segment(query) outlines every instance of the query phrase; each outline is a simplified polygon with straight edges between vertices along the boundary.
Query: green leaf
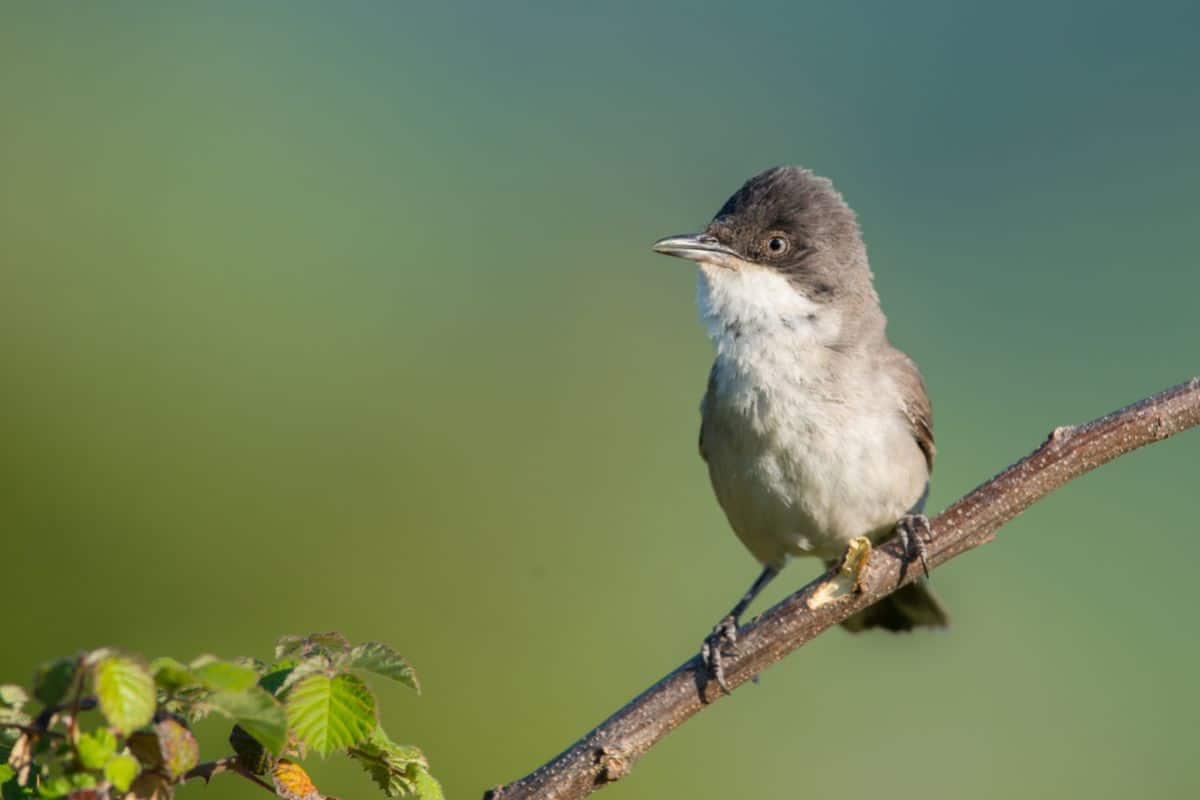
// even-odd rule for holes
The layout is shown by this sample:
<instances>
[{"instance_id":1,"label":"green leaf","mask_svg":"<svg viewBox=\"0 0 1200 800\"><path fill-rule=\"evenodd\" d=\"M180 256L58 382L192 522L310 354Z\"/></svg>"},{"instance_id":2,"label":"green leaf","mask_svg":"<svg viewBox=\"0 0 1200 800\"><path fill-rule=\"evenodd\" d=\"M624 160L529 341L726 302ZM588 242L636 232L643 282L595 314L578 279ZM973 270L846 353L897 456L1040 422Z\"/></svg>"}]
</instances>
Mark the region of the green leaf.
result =
<instances>
[{"instance_id":1,"label":"green leaf","mask_svg":"<svg viewBox=\"0 0 1200 800\"><path fill-rule=\"evenodd\" d=\"M153 726L158 744L161 765L171 779L175 780L194 767L199 761L199 746L192 732L178 720L170 716L166 716Z\"/></svg>"},{"instance_id":2,"label":"green leaf","mask_svg":"<svg viewBox=\"0 0 1200 800\"><path fill-rule=\"evenodd\" d=\"M198 666L194 665L192 671L206 687L212 690L237 692L245 690L255 685L258 680L258 673L252 668L230 662L218 660L213 660L202 663Z\"/></svg>"},{"instance_id":3,"label":"green leaf","mask_svg":"<svg viewBox=\"0 0 1200 800\"><path fill-rule=\"evenodd\" d=\"M98 782L95 776L87 772L75 772L68 776L73 789L91 789L96 787Z\"/></svg>"},{"instance_id":4,"label":"green leaf","mask_svg":"<svg viewBox=\"0 0 1200 800\"><path fill-rule=\"evenodd\" d=\"M53 706L60 703L72 687L78 666L78 660L73 658L62 658L41 664L35 671L33 681L35 697L46 706Z\"/></svg>"},{"instance_id":5,"label":"green leaf","mask_svg":"<svg viewBox=\"0 0 1200 800\"><path fill-rule=\"evenodd\" d=\"M0 745L3 744L4 734L12 731L12 729L3 727L4 724L11 724L22 725L29 724L31 720L28 714L21 710L27 699L22 688L14 685L0 686ZM0 763L5 759L0 758Z\"/></svg>"},{"instance_id":6,"label":"green leaf","mask_svg":"<svg viewBox=\"0 0 1200 800\"><path fill-rule=\"evenodd\" d=\"M414 779L414 769L426 767L425 757L418 748L394 744L382 730L377 728L367 741L349 750L350 757L358 762L388 797L405 797L415 792L417 788Z\"/></svg>"},{"instance_id":7,"label":"green leaf","mask_svg":"<svg viewBox=\"0 0 1200 800\"><path fill-rule=\"evenodd\" d=\"M121 792L127 792L140 771L140 766L137 760L131 756L123 754L113 757L104 768L105 777L113 786Z\"/></svg>"},{"instance_id":8,"label":"green leaf","mask_svg":"<svg viewBox=\"0 0 1200 800\"><path fill-rule=\"evenodd\" d=\"M129 750L146 769L155 770L162 766L163 760L157 734L147 729L141 729L127 737L126 744Z\"/></svg>"},{"instance_id":9,"label":"green leaf","mask_svg":"<svg viewBox=\"0 0 1200 800\"><path fill-rule=\"evenodd\" d=\"M440 783L423 767L418 766L415 770L415 794L422 800L444 800L444 794Z\"/></svg>"},{"instance_id":10,"label":"green leaf","mask_svg":"<svg viewBox=\"0 0 1200 800\"><path fill-rule=\"evenodd\" d=\"M299 662L293 658L289 658L280 661L273 665L269 669L259 680L259 685L273 694L278 694L282 686Z\"/></svg>"},{"instance_id":11,"label":"green leaf","mask_svg":"<svg viewBox=\"0 0 1200 800\"><path fill-rule=\"evenodd\" d=\"M237 657L231 660L235 664L246 667L253 670L257 675L261 675L266 672L267 666L264 662L259 659L251 657Z\"/></svg>"},{"instance_id":12,"label":"green leaf","mask_svg":"<svg viewBox=\"0 0 1200 800\"><path fill-rule=\"evenodd\" d=\"M76 745L76 749L80 763L87 769L102 769L116 751L117 743L116 736L107 728L99 728L91 732L83 734L79 739Z\"/></svg>"},{"instance_id":13,"label":"green leaf","mask_svg":"<svg viewBox=\"0 0 1200 800\"><path fill-rule=\"evenodd\" d=\"M101 711L111 724L123 733L128 733L150 722L156 708L156 690L154 680L143 665L127 656L107 655L94 664L92 671L93 684Z\"/></svg>"},{"instance_id":14,"label":"green leaf","mask_svg":"<svg viewBox=\"0 0 1200 800\"><path fill-rule=\"evenodd\" d=\"M20 686L12 684L0 685L0 704L10 709L19 710L28 702L28 695L24 689Z\"/></svg>"},{"instance_id":15,"label":"green leaf","mask_svg":"<svg viewBox=\"0 0 1200 800\"><path fill-rule=\"evenodd\" d=\"M304 648L306 641L305 637L294 635L284 635L277 640L275 648L275 659L278 661L300 653Z\"/></svg>"},{"instance_id":16,"label":"green leaf","mask_svg":"<svg viewBox=\"0 0 1200 800\"><path fill-rule=\"evenodd\" d=\"M229 743L237 756L240 764L255 775L263 775L272 767L272 760L265 750L260 742L252 737L240 725L234 725L228 738Z\"/></svg>"},{"instance_id":17,"label":"green leaf","mask_svg":"<svg viewBox=\"0 0 1200 800\"><path fill-rule=\"evenodd\" d=\"M39 788L39 793L42 798L56 798L66 796L73 788L70 779L63 775L57 775L49 778L42 782Z\"/></svg>"},{"instance_id":18,"label":"green leaf","mask_svg":"<svg viewBox=\"0 0 1200 800\"><path fill-rule=\"evenodd\" d=\"M375 700L367 685L355 676L345 673L332 676L325 674L311 674L290 688L286 702L288 725L297 738L324 756L335 750L351 747L366 740L376 728Z\"/></svg>"},{"instance_id":19,"label":"green leaf","mask_svg":"<svg viewBox=\"0 0 1200 800\"><path fill-rule=\"evenodd\" d=\"M174 658L162 657L152 661L149 668L157 685L164 690L173 691L197 685L199 681L195 674L186 666Z\"/></svg>"},{"instance_id":20,"label":"green leaf","mask_svg":"<svg viewBox=\"0 0 1200 800\"><path fill-rule=\"evenodd\" d=\"M288 724L284 708L275 697L259 686L240 692L214 692L209 701L216 710L236 722L273 754L278 755L286 744Z\"/></svg>"},{"instance_id":21,"label":"green leaf","mask_svg":"<svg viewBox=\"0 0 1200 800\"><path fill-rule=\"evenodd\" d=\"M327 632L325 633L315 633L305 637L293 635L286 635L277 640L275 651L275 660L280 660L290 657L302 657L322 653L336 654L346 651L351 647L344 636L337 632Z\"/></svg>"},{"instance_id":22,"label":"green leaf","mask_svg":"<svg viewBox=\"0 0 1200 800\"><path fill-rule=\"evenodd\" d=\"M324 648L332 653L340 652L350 648L349 642L341 633L335 631L310 634L306 640L312 645Z\"/></svg>"},{"instance_id":23,"label":"green leaf","mask_svg":"<svg viewBox=\"0 0 1200 800\"><path fill-rule=\"evenodd\" d=\"M354 647L338 661L340 667L364 670L399 682L419 692L420 688L416 674L408 661L387 645L375 642L367 642Z\"/></svg>"},{"instance_id":24,"label":"green leaf","mask_svg":"<svg viewBox=\"0 0 1200 800\"><path fill-rule=\"evenodd\" d=\"M9 765L0 762L0 775L7 774L9 777L3 779L0 783L0 800L25 800L33 795L33 790L18 783L15 773Z\"/></svg>"},{"instance_id":25,"label":"green leaf","mask_svg":"<svg viewBox=\"0 0 1200 800\"><path fill-rule=\"evenodd\" d=\"M0 764L7 763L10 759L14 747L23 736L21 732L17 730L0 726ZM17 724L26 724L27 721L22 721Z\"/></svg>"},{"instance_id":26,"label":"green leaf","mask_svg":"<svg viewBox=\"0 0 1200 800\"><path fill-rule=\"evenodd\" d=\"M330 671L331 663L326 655L317 655L305 659L294 666L279 687L278 694L284 694L294 685L307 676L318 673L326 673Z\"/></svg>"},{"instance_id":27,"label":"green leaf","mask_svg":"<svg viewBox=\"0 0 1200 800\"><path fill-rule=\"evenodd\" d=\"M10 779L15 775L14 769L6 763L0 763L0 783L4 783Z\"/></svg>"}]
</instances>

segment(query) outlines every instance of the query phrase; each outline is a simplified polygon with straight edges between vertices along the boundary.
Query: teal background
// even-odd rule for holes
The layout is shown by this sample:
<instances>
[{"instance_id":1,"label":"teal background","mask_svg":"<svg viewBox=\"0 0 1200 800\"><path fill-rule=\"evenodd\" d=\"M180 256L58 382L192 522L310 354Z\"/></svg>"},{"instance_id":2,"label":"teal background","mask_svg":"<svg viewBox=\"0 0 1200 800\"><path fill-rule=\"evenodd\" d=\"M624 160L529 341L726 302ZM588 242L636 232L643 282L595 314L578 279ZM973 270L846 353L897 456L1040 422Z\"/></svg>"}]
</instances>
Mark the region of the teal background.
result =
<instances>
[{"instance_id":1,"label":"teal background","mask_svg":"<svg viewBox=\"0 0 1200 800\"><path fill-rule=\"evenodd\" d=\"M757 570L724 523L695 450L697 405L712 354L695 318L692 268L648 251L655 237L699 228L748 175L776 163L801 163L833 178L861 217L894 340L921 363L934 401L939 454L930 509L938 509L1034 447L1053 426L1092 418L1197 373L1200 7L1192 3L690 3L634 3L5 3L0 9L0 551L7 599L0 678L24 681L39 660L106 643L154 655L266 655L276 634L332 629L393 644L413 660L426 685L422 697L380 686L386 724L397 739L422 744L452 798L471 797L533 769L688 655ZM1199 437L1193 432L1132 455L1060 491L1005 528L996 543L940 569L934 581L956 615L950 633L894 638L830 633L673 734L605 797L1195 797L1200 788L1194 565ZM312 770L325 791L345 798L373 796L366 777L332 760ZM182 796L258 797L260 790L232 779ZM770 602L814 576L817 565L798 561L774 587Z\"/></svg>"}]
</instances>

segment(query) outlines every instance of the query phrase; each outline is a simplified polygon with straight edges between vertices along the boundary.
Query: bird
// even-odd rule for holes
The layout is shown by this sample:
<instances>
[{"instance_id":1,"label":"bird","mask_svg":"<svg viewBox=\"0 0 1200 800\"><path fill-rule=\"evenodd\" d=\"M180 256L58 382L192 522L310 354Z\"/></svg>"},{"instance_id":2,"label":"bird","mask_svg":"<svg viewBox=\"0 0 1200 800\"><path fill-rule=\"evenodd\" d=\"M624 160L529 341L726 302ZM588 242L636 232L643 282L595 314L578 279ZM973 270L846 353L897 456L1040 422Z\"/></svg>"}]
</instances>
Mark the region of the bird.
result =
<instances>
[{"instance_id":1,"label":"bird","mask_svg":"<svg viewBox=\"0 0 1200 800\"><path fill-rule=\"evenodd\" d=\"M799 166L781 166L755 174L734 193L700 233L665 237L651 245L654 252L694 261L699 267L697 298L701 319L716 352L701 404L699 447L717 500L736 535L762 568L747 592L704 640L701 654L708 674L728 693L723 658L734 654L741 615L793 556L810 556L833 565L860 536L876 544L898 533L907 558L924 561L930 521L923 515L935 453L931 404L916 362L891 344L857 217L830 180ZM876 628L893 631L947 627L950 615L926 581L915 581L843 621L852 632Z\"/></svg>"}]
</instances>

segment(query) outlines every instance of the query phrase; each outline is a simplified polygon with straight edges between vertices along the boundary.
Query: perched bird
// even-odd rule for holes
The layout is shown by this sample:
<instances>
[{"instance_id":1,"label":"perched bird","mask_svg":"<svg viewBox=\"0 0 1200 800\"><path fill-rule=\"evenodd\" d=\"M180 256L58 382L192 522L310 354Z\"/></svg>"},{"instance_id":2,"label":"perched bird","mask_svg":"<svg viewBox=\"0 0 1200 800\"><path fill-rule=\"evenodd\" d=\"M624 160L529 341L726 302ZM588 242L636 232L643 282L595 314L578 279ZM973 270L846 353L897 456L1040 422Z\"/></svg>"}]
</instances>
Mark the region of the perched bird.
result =
<instances>
[{"instance_id":1,"label":"perched bird","mask_svg":"<svg viewBox=\"0 0 1200 800\"><path fill-rule=\"evenodd\" d=\"M737 536L764 568L749 590L706 638L703 653L711 675L727 690L721 661L735 643L740 616L792 555L809 555L833 563L858 536L877 543L899 531L909 555L923 559L928 520L921 516L935 453L930 402L915 362L890 343L856 216L829 180L798 167L777 167L753 176L727 201L702 233L663 238L652 245L655 252L695 261L699 265L698 300L701 318L717 350L701 405L700 455L706 461L714 492ZM926 584L915 581L842 623L849 629L881 628L894 631L947 625L947 612Z\"/></svg>"}]
</instances>

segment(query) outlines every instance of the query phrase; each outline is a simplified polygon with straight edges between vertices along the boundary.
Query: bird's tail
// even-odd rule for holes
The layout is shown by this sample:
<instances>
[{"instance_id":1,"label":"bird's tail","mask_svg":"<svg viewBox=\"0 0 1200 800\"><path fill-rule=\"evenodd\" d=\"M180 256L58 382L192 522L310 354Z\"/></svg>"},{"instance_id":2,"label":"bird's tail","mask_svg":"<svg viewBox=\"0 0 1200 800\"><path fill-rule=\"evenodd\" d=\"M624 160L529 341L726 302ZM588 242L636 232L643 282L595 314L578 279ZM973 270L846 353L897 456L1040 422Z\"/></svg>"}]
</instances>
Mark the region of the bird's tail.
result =
<instances>
[{"instance_id":1,"label":"bird's tail","mask_svg":"<svg viewBox=\"0 0 1200 800\"><path fill-rule=\"evenodd\" d=\"M949 626L949 614L931 588L925 582L914 582L885 597L877 603L844 620L841 624L849 631L856 632L873 628L880 628L895 632L906 632L918 627L943 628Z\"/></svg>"}]
</instances>

